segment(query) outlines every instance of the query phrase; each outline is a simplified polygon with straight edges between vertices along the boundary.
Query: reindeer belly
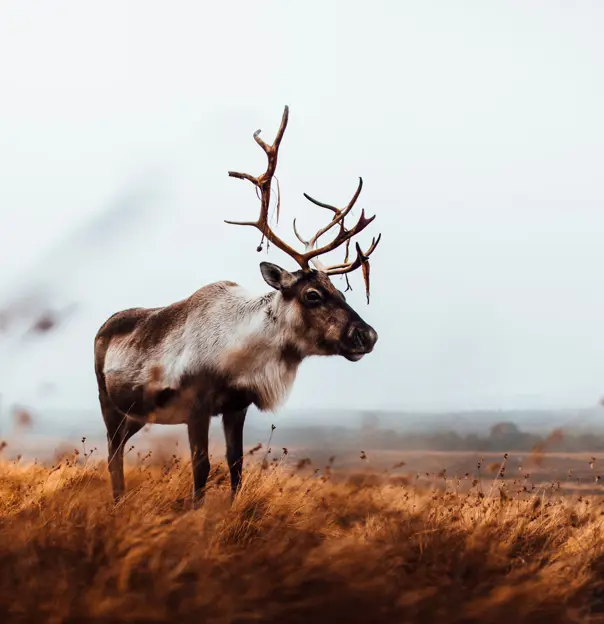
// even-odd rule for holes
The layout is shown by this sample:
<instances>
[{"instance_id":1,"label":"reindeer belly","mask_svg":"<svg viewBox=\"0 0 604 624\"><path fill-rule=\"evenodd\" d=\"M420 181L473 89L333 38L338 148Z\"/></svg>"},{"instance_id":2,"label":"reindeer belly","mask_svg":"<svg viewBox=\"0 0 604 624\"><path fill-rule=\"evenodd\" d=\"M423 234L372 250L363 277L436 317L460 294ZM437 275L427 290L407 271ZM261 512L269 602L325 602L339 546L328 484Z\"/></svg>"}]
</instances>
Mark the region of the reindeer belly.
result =
<instances>
[{"instance_id":1,"label":"reindeer belly","mask_svg":"<svg viewBox=\"0 0 604 624\"><path fill-rule=\"evenodd\" d=\"M105 376L108 394L112 403L129 418L144 423L169 424L186 424L193 412L201 410L214 416L228 412L245 410L252 403L260 403L254 391L233 387L224 378L206 373L183 379L177 388L138 384L126 380L116 372L111 372Z\"/></svg>"},{"instance_id":2,"label":"reindeer belly","mask_svg":"<svg viewBox=\"0 0 604 624\"><path fill-rule=\"evenodd\" d=\"M130 417L141 422L153 424L163 424L167 425L176 424L186 424L189 420L194 404L194 400L187 391L180 392L176 391L169 393L167 391L172 389L166 389L164 396L169 397L164 405L152 407L143 415L131 415ZM157 402L163 404L163 396L160 392Z\"/></svg>"},{"instance_id":3,"label":"reindeer belly","mask_svg":"<svg viewBox=\"0 0 604 624\"><path fill-rule=\"evenodd\" d=\"M110 372L105 378L108 396L117 409L128 417L139 422L165 424L180 424L188 422L189 416L195 404L196 394L194 388L173 388L169 387L159 388L152 388L124 379L117 372Z\"/></svg>"}]
</instances>

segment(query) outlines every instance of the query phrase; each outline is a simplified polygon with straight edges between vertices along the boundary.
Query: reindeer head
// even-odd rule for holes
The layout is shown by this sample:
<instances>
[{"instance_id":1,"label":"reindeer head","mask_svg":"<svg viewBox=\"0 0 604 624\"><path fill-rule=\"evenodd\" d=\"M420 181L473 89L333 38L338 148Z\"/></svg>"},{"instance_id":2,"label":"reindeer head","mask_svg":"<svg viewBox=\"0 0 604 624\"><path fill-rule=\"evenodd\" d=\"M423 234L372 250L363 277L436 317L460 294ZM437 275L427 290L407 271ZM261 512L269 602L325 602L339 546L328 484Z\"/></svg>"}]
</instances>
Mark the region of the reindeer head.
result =
<instances>
[{"instance_id":1,"label":"reindeer head","mask_svg":"<svg viewBox=\"0 0 604 624\"><path fill-rule=\"evenodd\" d=\"M288 309L284 315L288 320L288 341L302 356L317 355L341 355L352 361L358 361L366 354L371 352L377 340L377 333L346 302L344 294L334 286L326 274L317 270L299 271L291 273L272 263L264 262L259 266L266 282L281 293L280 305Z\"/></svg>"},{"instance_id":2,"label":"reindeer head","mask_svg":"<svg viewBox=\"0 0 604 624\"><path fill-rule=\"evenodd\" d=\"M229 171L229 176L250 181L255 185L261 201L260 215L256 221L241 222L225 221L230 224L251 226L261 230L262 236L260 250L265 239L286 253L298 263L300 270L291 273L272 263L263 262L260 266L263 277L269 285L280 292L282 304L287 307L294 347L303 355L341 355L352 361L357 361L372 351L378 337L376 331L361 318L346 302L344 294L333 285L329 275L346 275L361 267L365 283L367 300L369 304L370 285L369 258L379 243L381 235L374 239L365 253L356 242L356 259L349 261L349 248L351 239L367 227L376 217L366 218L363 209L356 224L350 229L345 228L345 219L354 207L362 189L362 178L350 202L342 209L318 201L304 193L305 197L313 203L332 212L334 217L308 241L303 239L297 231L295 219L293 224L295 235L305 248L305 252L298 252L275 234L268 223L268 216L271 193L271 183L276 169L279 146L287 126L289 110L286 105L276 138L272 145L267 144L259 137L260 129L254 133L254 138L266 153L268 160L267 170L258 177L243 173ZM325 267L318 257L342 246L345 246L345 262ZM338 229L334 239L321 247L317 247L318 239L334 228ZM280 200L277 192L277 219L279 214ZM347 290L351 287L346 276ZM311 261L315 268L310 267Z\"/></svg>"}]
</instances>

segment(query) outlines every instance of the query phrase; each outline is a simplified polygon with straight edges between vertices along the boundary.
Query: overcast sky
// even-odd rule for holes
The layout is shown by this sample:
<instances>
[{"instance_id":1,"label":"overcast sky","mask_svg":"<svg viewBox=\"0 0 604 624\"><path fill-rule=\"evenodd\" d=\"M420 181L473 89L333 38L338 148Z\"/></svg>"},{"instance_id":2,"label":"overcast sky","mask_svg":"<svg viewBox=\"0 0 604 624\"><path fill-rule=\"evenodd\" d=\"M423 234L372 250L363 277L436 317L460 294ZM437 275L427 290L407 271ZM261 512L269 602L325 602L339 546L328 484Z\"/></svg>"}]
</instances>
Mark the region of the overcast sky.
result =
<instances>
[{"instance_id":1,"label":"overcast sky","mask_svg":"<svg viewBox=\"0 0 604 624\"><path fill-rule=\"evenodd\" d=\"M317 358L304 362L287 406L437 408L567 406L595 404L604 390L604 5L597 2L508 1L474 2L277 2L39 1L3 0L0 11L0 304L43 286L60 307L75 301L79 306L68 326L33 343L0 336L0 389L9 401L96 408L97 398L92 355L93 335L109 314L126 307L168 305L213 280L231 279L258 293L268 290L259 273L255 231L226 225L222 220L254 218L259 207L251 185L226 176L229 169L261 173L266 158L251 136L258 127L271 142L286 103L291 109L277 174L283 194L279 233L294 243L291 222L295 215L303 232L318 228L325 216L302 197L303 191L331 203L346 203L361 175L365 183L359 206L378 216L362 237L365 244L380 230L384 238L374 257L372 303L366 306L360 275L355 275L349 301L380 334L375 352L357 364L338 358ZM294 270L291 259L272 249L267 259ZM43 383L55 384L54 395L40 396Z\"/></svg>"}]
</instances>

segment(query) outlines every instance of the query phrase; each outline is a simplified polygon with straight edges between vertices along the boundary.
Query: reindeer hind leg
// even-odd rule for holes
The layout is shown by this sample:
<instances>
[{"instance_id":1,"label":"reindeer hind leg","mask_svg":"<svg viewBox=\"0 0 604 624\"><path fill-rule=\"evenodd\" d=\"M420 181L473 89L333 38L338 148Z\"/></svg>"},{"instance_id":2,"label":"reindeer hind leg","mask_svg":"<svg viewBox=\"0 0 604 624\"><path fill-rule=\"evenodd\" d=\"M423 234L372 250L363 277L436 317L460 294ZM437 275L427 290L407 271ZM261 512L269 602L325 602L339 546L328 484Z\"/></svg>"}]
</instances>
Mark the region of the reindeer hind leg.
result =
<instances>
[{"instance_id":1,"label":"reindeer hind leg","mask_svg":"<svg viewBox=\"0 0 604 624\"><path fill-rule=\"evenodd\" d=\"M109 403L107 399L101 402L103 416L107 430L108 454L108 469L111 480L112 491L114 502L118 502L124 494L125 490L124 465L124 446L129 439L143 427L143 423L132 420L120 412Z\"/></svg>"}]
</instances>

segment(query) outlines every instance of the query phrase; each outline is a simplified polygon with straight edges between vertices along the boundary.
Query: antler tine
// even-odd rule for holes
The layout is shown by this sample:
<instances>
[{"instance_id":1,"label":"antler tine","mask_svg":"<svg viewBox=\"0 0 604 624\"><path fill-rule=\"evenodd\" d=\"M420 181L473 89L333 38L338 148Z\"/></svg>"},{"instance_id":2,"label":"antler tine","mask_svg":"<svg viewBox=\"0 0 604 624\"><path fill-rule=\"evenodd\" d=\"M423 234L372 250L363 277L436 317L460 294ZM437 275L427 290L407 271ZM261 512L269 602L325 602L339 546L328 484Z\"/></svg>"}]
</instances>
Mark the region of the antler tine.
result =
<instances>
[{"instance_id":1,"label":"antler tine","mask_svg":"<svg viewBox=\"0 0 604 624\"><path fill-rule=\"evenodd\" d=\"M325 272L331 275L336 274L343 274L351 271L359 267L361 264L357 264L358 258L357 254L357 258L351 262L346 259L343 263L331 265L325 267ZM381 232L377 238L374 237L369 248L363 255L367 258L371 255L381 240ZM350 268L354 266L354 268Z\"/></svg>"},{"instance_id":2,"label":"antler tine","mask_svg":"<svg viewBox=\"0 0 604 624\"><path fill-rule=\"evenodd\" d=\"M310 242L302 238L297 229L296 223L296 219L294 217L293 222L293 229L296 236L300 242L304 245L307 250Z\"/></svg>"},{"instance_id":3,"label":"antler tine","mask_svg":"<svg viewBox=\"0 0 604 624\"><path fill-rule=\"evenodd\" d=\"M306 192L302 194L310 201L316 205L331 210L338 215L342 210L323 202L321 202L308 195ZM363 183L361 176L359 179L359 185L347 207L355 204L362 189Z\"/></svg>"},{"instance_id":4,"label":"antler tine","mask_svg":"<svg viewBox=\"0 0 604 624\"><path fill-rule=\"evenodd\" d=\"M321 247L310 250L304 255L310 260L315 257L329 252L335 249L364 230L375 218L375 215L366 219L364 209L362 211L358 221L352 229L348 230L342 227L335 238L329 243ZM337 219L332 222L335 225L343 220L347 213L346 211L343 211Z\"/></svg>"},{"instance_id":5,"label":"antler tine","mask_svg":"<svg viewBox=\"0 0 604 624\"><path fill-rule=\"evenodd\" d=\"M327 209L332 211L337 214L341 211L337 208L331 205L321 202L313 198L306 193L304 192L303 194L305 198L316 205Z\"/></svg>"},{"instance_id":6,"label":"antler tine","mask_svg":"<svg viewBox=\"0 0 604 624\"><path fill-rule=\"evenodd\" d=\"M325 272L329 275L336 275L345 274L353 271L360 267L363 260L367 261L369 257L375 250L381 239L381 232L377 238L373 238L370 248L365 253L361 250L360 245L356 243L357 256L353 262L339 264L326 267Z\"/></svg>"},{"instance_id":7,"label":"antler tine","mask_svg":"<svg viewBox=\"0 0 604 624\"><path fill-rule=\"evenodd\" d=\"M363 252L358 242L356 244L356 248L357 254L356 258L352 263L327 267L325 272L329 275L342 275L347 274L361 267L365 284L367 302L369 305L370 299L370 268L369 257L374 251L381 239L381 232L377 238L373 238L372 243L367 252Z\"/></svg>"},{"instance_id":8,"label":"antler tine","mask_svg":"<svg viewBox=\"0 0 604 624\"><path fill-rule=\"evenodd\" d=\"M294 232L299 241L305 246L305 251L308 252L312 247L311 241L307 241L302 238L297 229L295 217L293 221L293 226ZM313 258L312 261L317 270L321 271L325 271L326 267L317 258Z\"/></svg>"},{"instance_id":9,"label":"antler tine","mask_svg":"<svg viewBox=\"0 0 604 624\"><path fill-rule=\"evenodd\" d=\"M259 137L261 130L254 132L253 137L266 154L268 162L266 171L257 177L244 173L229 171L228 175L235 178L247 180L254 184L260 192L261 207L259 216L256 221L236 221L224 220L229 224L255 227L261 231L264 238L289 255L304 269L308 268L308 260L305 255L298 252L276 235L270 227L268 220L268 216L271 194L271 184L277 165L279 147L288 123L289 107L285 106L280 126L272 146Z\"/></svg>"},{"instance_id":10,"label":"antler tine","mask_svg":"<svg viewBox=\"0 0 604 624\"><path fill-rule=\"evenodd\" d=\"M344 229L344 220L354 206L362 190L363 182L362 178L360 176L357 189L348 204L344 209L340 209L325 203L319 201L313 198L306 193L303 194L307 199L316 205L327 209L333 211L335 215L331 222L317 232L309 242L311 249L315 246L319 238L329 231L334 226L339 223L341 231Z\"/></svg>"},{"instance_id":11,"label":"antler tine","mask_svg":"<svg viewBox=\"0 0 604 624\"><path fill-rule=\"evenodd\" d=\"M261 130L259 129L255 131L253 136L256 141L268 155L276 154L278 150L286 128L287 126L289 115L289 107L285 105L281 123L274 141L272 145L266 144L259 136ZM276 158L275 158L272 170L270 170L270 176L273 174L276 167ZM269 169L271 164L269 161ZM268 169L266 173L269 173Z\"/></svg>"}]
</instances>

